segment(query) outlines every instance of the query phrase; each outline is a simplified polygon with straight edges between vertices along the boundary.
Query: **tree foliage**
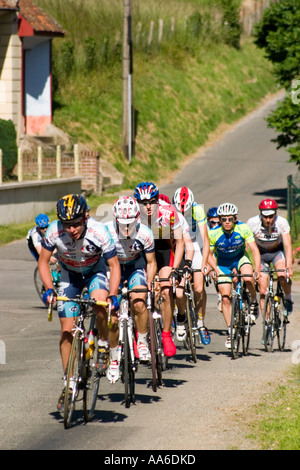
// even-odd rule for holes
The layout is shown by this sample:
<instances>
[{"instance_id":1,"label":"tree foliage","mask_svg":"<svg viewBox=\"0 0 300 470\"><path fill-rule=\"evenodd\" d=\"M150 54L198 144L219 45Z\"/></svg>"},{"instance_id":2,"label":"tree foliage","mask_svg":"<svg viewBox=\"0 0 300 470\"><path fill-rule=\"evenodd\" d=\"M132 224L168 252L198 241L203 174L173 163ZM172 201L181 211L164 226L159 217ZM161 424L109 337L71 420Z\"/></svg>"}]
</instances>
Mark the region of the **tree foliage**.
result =
<instances>
[{"instance_id":1,"label":"tree foliage","mask_svg":"<svg viewBox=\"0 0 300 470\"><path fill-rule=\"evenodd\" d=\"M278 3L273 3L269 8L265 10L262 20L257 24L255 31L255 42L257 46L265 50L266 56L274 65L274 73L279 84L285 88L288 94L284 101L280 103L275 111L271 113L267 119L268 125L276 130L279 134L275 140L279 148L286 147L291 156L291 160L300 166L300 130L299 126L300 118L300 99L298 99L297 88L300 84L300 0L283 0Z\"/></svg>"}]
</instances>

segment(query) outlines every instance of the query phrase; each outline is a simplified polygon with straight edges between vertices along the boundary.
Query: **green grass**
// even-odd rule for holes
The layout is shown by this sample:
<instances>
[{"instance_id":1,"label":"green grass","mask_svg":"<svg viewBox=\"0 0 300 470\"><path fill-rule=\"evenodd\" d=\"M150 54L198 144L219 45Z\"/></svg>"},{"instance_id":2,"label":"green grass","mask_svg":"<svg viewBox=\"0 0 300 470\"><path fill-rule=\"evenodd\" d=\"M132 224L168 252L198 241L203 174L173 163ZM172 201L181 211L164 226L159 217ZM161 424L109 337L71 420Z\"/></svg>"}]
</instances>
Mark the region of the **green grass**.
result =
<instances>
[{"instance_id":1,"label":"green grass","mask_svg":"<svg viewBox=\"0 0 300 470\"><path fill-rule=\"evenodd\" d=\"M265 390L265 394L260 403L253 408L253 420L250 426L251 430L246 438L256 441L262 450L300 450L300 409L299 405L300 391L300 365L292 367L291 376L287 381L286 385L282 385L278 387L273 391Z\"/></svg>"}]
</instances>

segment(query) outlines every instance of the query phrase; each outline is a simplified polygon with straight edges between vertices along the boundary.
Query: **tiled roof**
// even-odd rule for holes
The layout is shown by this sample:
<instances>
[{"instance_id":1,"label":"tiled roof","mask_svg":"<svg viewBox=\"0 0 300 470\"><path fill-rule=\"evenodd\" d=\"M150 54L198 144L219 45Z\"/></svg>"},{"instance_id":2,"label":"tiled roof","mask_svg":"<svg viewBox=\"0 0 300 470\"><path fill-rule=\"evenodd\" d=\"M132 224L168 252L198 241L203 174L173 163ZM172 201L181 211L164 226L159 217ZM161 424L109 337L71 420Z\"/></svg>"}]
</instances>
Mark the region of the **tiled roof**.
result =
<instances>
[{"instance_id":1,"label":"tiled roof","mask_svg":"<svg viewBox=\"0 0 300 470\"><path fill-rule=\"evenodd\" d=\"M64 35L64 31L60 25L39 7L30 0L0 0L0 9L9 10L19 10L20 15L28 22L33 29L35 33L45 33L59 35Z\"/></svg>"},{"instance_id":2,"label":"tiled roof","mask_svg":"<svg viewBox=\"0 0 300 470\"><path fill-rule=\"evenodd\" d=\"M64 32L61 26L53 19L40 8L33 3L29 0L19 0L18 6L19 6L21 16L26 19L36 33L53 33L57 34L64 35Z\"/></svg>"}]
</instances>

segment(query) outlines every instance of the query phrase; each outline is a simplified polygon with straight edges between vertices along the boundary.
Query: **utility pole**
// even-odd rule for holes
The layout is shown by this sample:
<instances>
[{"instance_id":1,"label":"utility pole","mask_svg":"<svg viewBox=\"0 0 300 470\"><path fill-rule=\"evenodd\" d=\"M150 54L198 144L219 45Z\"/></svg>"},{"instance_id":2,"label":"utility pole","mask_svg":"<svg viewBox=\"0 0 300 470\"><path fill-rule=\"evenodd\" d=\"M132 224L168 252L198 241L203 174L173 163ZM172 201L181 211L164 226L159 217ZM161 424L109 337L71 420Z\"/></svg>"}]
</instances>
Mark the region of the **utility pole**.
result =
<instances>
[{"instance_id":1,"label":"utility pole","mask_svg":"<svg viewBox=\"0 0 300 470\"><path fill-rule=\"evenodd\" d=\"M122 125L122 147L125 158L131 162L131 158L134 153L135 141L134 111L133 100L133 56L132 33L132 9L131 0L123 0L124 10L123 33L123 70L122 74L123 84L123 102Z\"/></svg>"}]
</instances>

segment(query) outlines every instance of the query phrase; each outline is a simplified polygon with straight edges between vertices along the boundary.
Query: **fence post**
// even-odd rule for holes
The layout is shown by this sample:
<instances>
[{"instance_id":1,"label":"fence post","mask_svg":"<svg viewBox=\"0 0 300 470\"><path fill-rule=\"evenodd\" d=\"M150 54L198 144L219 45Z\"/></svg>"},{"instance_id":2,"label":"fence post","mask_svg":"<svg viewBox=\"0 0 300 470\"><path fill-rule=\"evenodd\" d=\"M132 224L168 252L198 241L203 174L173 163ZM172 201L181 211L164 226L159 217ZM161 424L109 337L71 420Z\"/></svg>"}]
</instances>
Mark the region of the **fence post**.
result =
<instances>
[{"instance_id":1,"label":"fence post","mask_svg":"<svg viewBox=\"0 0 300 470\"><path fill-rule=\"evenodd\" d=\"M59 145L57 145L56 154L56 176L57 178L61 178L61 146Z\"/></svg>"},{"instance_id":2,"label":"fence post","mask_svg":"<svg viewBox=\"0 0 300 470\"><path fill-rule=\"evenodd\" d=\"M22 182L23 180L23 157L22 150L19 146L18 149L18 182Z\"/></svg>"},{"instance_id":3,"label":"fence post","mask_svg":"<svg viewBox=\"0 0 300 470\"><path fill-rule=\"evenodd\" d=\"M74 166L75 176L79 176L79 149L78 144L74 144Z\"/></svg>"},{"instance_id":4,"label":"fence post","mask_svg":"<svg viewBox=\"0 0 300 470\"><path fill-rule=\"evenodd\" d=\"M38 148L38 159L37 157L38 161L38 180L42 180L42 148L40 145Z\"/></svg>"},{"instance_id":5,"label":"fence post","mask_svg":"<svg viewBox=\"0 0 300 470\"><path fill-rule=\"evenodd\" d=\"M0 150L0 185L2 184L3 178L2 168L3 162L3 152L1 148Z\"/></svg>"}]
</instances>

